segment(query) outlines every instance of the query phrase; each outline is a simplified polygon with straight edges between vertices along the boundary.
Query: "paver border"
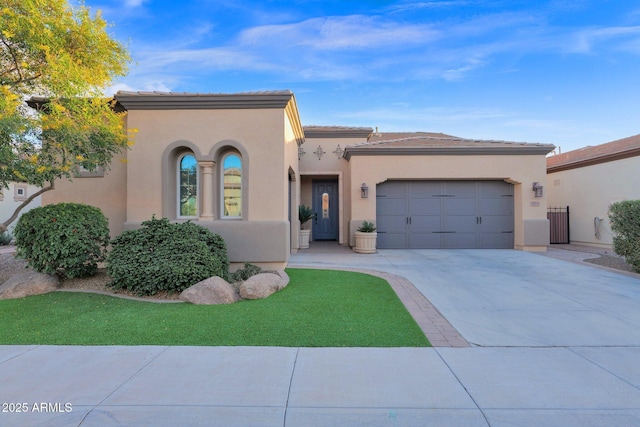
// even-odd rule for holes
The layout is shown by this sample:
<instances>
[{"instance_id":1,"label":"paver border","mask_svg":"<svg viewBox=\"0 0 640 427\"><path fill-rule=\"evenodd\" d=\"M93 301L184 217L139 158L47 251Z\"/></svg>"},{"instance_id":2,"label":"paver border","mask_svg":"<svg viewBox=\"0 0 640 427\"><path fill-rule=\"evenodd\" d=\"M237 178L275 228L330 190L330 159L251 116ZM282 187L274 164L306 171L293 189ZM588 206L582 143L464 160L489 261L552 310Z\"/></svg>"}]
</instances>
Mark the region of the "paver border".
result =
<instances>
[{"instance_id":1,"label":"paver border","mask_svg":"<svg viewBox=\"0 0 640 427\"><path fill-rule=\"evenodd\" d=\"M464 338L430 302L410 281L403 277L390 273L368 269L362 269L346 267L337 267L305 265L296 265L288 268L300 268L326 270L349 271L372 275L386 280L409 312L430 342L432 347L447 347L462 348L472 346Z\"/></svg>"}]
</instances>

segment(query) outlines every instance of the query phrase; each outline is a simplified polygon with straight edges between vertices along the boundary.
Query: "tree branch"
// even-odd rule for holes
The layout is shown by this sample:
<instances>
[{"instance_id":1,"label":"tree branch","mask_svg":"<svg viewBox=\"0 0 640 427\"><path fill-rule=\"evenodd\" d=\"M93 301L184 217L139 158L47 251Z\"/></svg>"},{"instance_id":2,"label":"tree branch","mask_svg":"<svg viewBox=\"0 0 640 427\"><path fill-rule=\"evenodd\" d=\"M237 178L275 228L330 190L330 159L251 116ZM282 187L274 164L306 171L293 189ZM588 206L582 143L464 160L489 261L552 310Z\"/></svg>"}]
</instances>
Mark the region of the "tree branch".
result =
<instances>
[{"instance_id":1,"label":"tree branch","mask_svg":"<svg viewBox=\"0 0 640 427\"><path fill-rule=\"evenodd\" d=\"M46 192L54 189L54 181L50 181L48 186L41 189L29 197L18 206L10 218L6 221L0 225L0 233L6 231L8 227L19 215L22 210L26 206L37 197Z\"/></svg>"}]
</instances>

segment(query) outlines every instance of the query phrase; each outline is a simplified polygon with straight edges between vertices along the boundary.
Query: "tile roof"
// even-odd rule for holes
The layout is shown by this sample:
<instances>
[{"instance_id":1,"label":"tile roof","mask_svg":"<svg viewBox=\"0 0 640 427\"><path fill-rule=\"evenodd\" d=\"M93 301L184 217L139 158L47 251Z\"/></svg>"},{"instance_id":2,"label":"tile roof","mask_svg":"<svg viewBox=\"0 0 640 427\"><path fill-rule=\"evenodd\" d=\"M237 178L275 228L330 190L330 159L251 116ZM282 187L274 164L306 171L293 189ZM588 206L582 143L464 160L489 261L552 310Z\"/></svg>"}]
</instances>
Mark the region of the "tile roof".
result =
<instances>
[{"instance_id":1,"label":"tile roof","mask_svg":"<svg viewBox=\"0 0 640 427\"><path fill-rule=\"evenodd\" d=\"M607 143L594 146L589 146L574 150L565 153L549 156L547 159L547 173L582 167L636 156L640 156L640 134Z\"/></svg>"},{"instance_id":2,"label":"tile roof","mask_svg":"<svg viewBox=\"0 0 640 427\"><path fill-rule=\"evenodd\" d=\"M376 133L372 134L368 141L347 146L347 158L354 154L366 155L379 154L390 155L413 154L434 154L451 155L462 154L473 155L496 154L546 154L556 148L550 144L528 143L492 140L467 139L441 133L418 132L404 133Z\"/></svg>"}]
</instances>

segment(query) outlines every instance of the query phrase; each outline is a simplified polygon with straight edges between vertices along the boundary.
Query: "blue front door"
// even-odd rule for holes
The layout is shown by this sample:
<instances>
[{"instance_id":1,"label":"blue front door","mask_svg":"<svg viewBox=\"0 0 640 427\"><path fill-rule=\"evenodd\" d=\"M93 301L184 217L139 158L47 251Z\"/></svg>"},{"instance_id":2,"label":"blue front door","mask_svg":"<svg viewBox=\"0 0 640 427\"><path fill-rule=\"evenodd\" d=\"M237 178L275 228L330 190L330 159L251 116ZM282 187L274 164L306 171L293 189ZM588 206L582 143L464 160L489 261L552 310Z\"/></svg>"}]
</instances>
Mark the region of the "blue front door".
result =
<instances>
[{"instance_id":1,"label":"blue front door","mask_svg":"<svg viewBox=\"0 0 640 427\"><path fill-rule=\"evenodd\" d=\"M339 222L338 215L338 186L336 180L313 180L313 208L314 212L313 225L313 240L337 240L338 236L338 226Z\"/></svg>"}]
</instances>

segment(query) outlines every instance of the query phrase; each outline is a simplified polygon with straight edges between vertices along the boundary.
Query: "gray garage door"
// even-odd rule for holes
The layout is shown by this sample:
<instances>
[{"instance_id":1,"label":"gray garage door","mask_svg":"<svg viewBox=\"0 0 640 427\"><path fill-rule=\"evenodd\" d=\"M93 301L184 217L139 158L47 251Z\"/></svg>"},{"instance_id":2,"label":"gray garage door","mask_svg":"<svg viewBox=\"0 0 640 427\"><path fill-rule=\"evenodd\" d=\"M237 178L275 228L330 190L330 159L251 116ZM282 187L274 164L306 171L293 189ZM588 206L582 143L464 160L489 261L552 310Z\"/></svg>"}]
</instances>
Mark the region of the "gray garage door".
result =
<instances>
[{"instance_id":1,"label":"gray garage door","mask_svg":"<svg viewBox=\"0 0 640 427\"><path fill-rule=\"evenodd\" d=\"M377 185L376 198L378 237L378 248L444 248L449 249L460 248L513 248L513 186L503 181L388 181Z\"/></svg>"}]
</instances>

